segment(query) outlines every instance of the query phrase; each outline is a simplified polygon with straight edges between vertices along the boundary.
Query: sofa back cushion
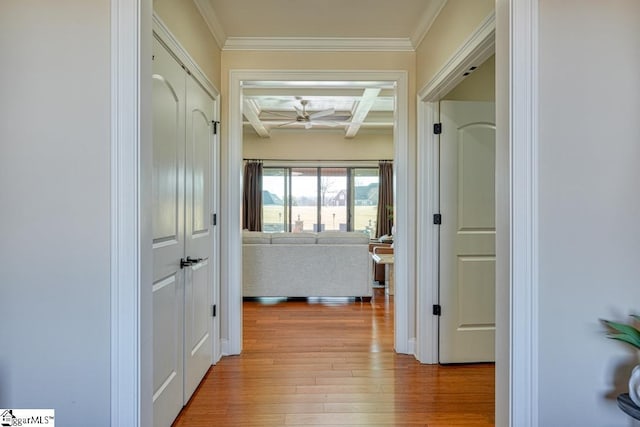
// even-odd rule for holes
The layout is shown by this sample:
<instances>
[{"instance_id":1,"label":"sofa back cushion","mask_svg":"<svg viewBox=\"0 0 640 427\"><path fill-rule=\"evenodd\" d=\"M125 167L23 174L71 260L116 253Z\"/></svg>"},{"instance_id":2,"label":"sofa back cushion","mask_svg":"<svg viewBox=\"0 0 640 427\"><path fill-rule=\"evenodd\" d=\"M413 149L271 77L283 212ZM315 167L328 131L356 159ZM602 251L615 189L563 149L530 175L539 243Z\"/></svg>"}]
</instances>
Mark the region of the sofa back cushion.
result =
<instances>
[{"instance_id":1,"label":"sofa back cushion","mask_svg":"<svg viewBox=\"0 0 640 427\"><path fill-rule=\"evenodd\" d=\"M360 232L351 232L330 231L326 231L318 233L317 238L317 244L369 244L369 237L367 234Z\"/></svg>"},{"instance_id":2,"label":"sofa back cushion","mask_svg":"<svg viewBox=\"0 0 640 427\"><path fill-rule=\"evenodd\" d=\"M243 243L248 244L271 244L271 233L266 233L257 231L253 231L243 230Z\"/></svg>"},{"instance_id":3,"label":"sofa back cushion","mask_svg":"<svg viewBox=\"0 0 640 427\"><path fill-rule=\"evenodd\" d=\"M272 233L271 238L271 244L316 244L316 233L308 232L303 232L291 233L286 232L282 233Z\"/></svg>"}]
</instances>

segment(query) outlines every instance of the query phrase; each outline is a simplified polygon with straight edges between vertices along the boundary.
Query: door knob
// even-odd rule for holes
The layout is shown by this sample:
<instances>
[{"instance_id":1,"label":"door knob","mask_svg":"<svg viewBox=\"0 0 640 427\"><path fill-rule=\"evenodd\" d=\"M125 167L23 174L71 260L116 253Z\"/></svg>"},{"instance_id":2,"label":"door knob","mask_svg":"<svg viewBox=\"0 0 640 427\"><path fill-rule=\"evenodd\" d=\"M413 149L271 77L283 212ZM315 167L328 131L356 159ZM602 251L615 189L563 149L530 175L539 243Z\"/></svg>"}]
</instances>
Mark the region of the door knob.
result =
<instances>
[{"instance_id":1,"label":"door knob","mask_svg":"<svg viewBox=\"0 0 640 427\"><path fill-rule=\"evenodd\" d=\"M183 269L183 268L197 264L203 260L203 258L192 258L188 255L186 259L182 258L180 261L180 268Z\"/></svg>"}]
</instances>

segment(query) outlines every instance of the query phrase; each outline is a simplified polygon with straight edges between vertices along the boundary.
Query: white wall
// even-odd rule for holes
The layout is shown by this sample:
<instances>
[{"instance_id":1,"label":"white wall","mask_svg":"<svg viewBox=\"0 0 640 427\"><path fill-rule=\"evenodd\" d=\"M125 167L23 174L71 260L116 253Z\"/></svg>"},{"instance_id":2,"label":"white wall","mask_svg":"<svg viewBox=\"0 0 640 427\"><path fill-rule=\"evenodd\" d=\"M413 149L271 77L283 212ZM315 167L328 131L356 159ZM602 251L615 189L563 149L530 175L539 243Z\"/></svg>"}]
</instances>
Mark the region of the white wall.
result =
<instances>
[{"instance_id":1,"label":"white wall","mask_svg":"<svg viewBox=\"0 0 640 427\"><path fill-rule=\"evenodd\" d=\"M511 243L510 170L510 104L511 88L508 84L510 68L510 42L509 25L511 0L496 0L495 6L496 20L495 74L496 102L496 354L495 387L495 427L505 427L509 425L511 372L510 347L510 318L511 296L510 282L511 268Z\"/></svg>"},{"instance_id":2,"label":"white wall","mask_svg":"<svg viewBox=\"0 0 640 427\"><path fill-rule=\"evenodd\" d=\"M640 3L636 0L618 0L607 2L596 0L540 0L540 9L539 211L540 309L539 334L539 405L541 426L630 426L632 421L616 407L615 395L625 390L624 377L632 363L638 363L636 356L624 345L606 339L599 318L626 320L629 313L640 311L640 58Z\"/></svg>"},{"instance_id":3,"label":"white wall","mask_svg":"<svg viewBox=\"0 0 640 427\"><path fill-rule=\"evenodd\" d=\"M5 0L0 3L0 37L2 97L0 104L0 198L2 205L0 228L0 297L2 303L2 320L0 324L0 408L55 408L57 423L62 426L109 426L110 396L110 271L109 248L110 200L109 177L110 136L109 37L110 13L108 0L48 2L29 0Z\"/></svg>"},{"instance_id":4,"label":"white wall","mask_svg":"<svg viewBox=\"0 0 640 427\"><path fill-rule=\"evenodd\" d=\"M418 90L427 84L450 58L455 51L463 44L468 37L495 8L495 0L457 0L446 2L432 26L416 50L416 86Z\"/></svg>"},{"instance_id":5,"label":"white wall","mask_svg":"<svg viewBox=\"0 0 640 427\"><path fill-rule=\"evenodd\" d=\"M393 132L374 132L361 129L355 138L348 139L344 137L344 130L321 131L305 130L272 130L270 138L261 138L251 129L245 129L243 136L243 157L250 159L281 159L304 160L378 160L393 159L394 155Z\"/></svg>"},{"instance_id":6,"label":"white wall","mask_svg":"<svg viewBox=\"0 0 640 427\"><path fill-rule=\"evenodd\" d=\"M221 51L193 1L159 0L153 0L153 9L171 32L179 41L202 70L213 85L219 90L221 83Z\"/></svg>"}]
</instances>

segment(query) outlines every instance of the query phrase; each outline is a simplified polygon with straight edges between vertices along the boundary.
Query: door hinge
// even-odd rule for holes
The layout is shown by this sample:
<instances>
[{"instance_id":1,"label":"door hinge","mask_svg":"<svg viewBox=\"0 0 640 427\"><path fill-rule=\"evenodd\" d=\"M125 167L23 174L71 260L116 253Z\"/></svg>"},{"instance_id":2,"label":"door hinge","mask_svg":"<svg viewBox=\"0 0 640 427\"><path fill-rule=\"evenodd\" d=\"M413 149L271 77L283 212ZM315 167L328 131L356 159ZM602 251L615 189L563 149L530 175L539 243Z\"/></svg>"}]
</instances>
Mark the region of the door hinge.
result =
<instances>
[{"instance_id":1,"label":"door hinge","mask_svg":"<svg viewBox=\"0 0 640 427\"><path fill-rule=\"evenodd\" d=\"M218 225L217 224L217 215L216 213L212 213L211 220L211 224L214 226Z\"/></svg>"},{"instance_id":2,"label":"door hinge","mask_svg":"<svg viewBox=\"0 0 640 427\"><path fill-rule=\"evenodd\" d=\"M442 133L442 123L434 123L433 128L433 133L437 135L438 135Z\"/></svg>"},{"instance_id":3,"label":"door hinge","mask_svg":"<svg viewBox=\"0 0 640 427\"><path fill-rule=\"evenodd\" d=\"M212 317L216 317L217 313L217 307L214 303L214 305L212 305Z\"/></svg>"},{"instance_id":4,"label":"door hinge","mask_svg":"<svg viewBox=\"0 0 640 427\"><path fill-rule=\"evenodd\" d=\"M212 121L212 131L214 135L216 135L218 134L218 130L220 125L220 122L218 121Z\"/></svg>"},{"instance_id":5,"label":"door hinge","mask_svg":"<svg viewBox=\"0 0 640 427\"><path fill-rule=\"evenodd\" d=\"M441 214L434 214L433 217L433 224L437 225L441 225L442 223L442 218Z\"/></svg>"},{"instance_id":6,"label":"door hinge","mask_svg":"<svg viewBox=\"0 0 640 427\"><path fill-rule=\"evenodd\" d=\"M433 306L433 315L437 316L441 316L441 306L438 304L434 305Z\"/></svg>"}]
</instances>

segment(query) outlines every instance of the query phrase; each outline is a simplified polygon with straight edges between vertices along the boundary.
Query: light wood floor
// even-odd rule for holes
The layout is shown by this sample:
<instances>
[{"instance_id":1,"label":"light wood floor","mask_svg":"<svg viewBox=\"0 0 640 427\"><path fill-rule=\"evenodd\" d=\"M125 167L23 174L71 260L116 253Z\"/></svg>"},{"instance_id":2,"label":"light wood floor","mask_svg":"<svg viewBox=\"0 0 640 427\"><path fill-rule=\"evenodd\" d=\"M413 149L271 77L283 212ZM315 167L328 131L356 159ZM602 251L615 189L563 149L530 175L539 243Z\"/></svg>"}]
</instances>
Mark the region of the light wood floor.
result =
<instances>
[{"instance_id":1,"label":"light wood floor","mask_svg":"<svg viewBox=\"0 0 640 427\"><path fill-rule=\"evenodd\" d=\"M445 366L421 365L412 356L395 354L393 350L393 302L378 291L371 302L319 302L295 301L266 304L255 301L244 301L244 345L242 356L225 357L211 369L189 403L173 425L177 427L226 426L311 426L315 425L406 426L453 427L454 426L494 426L494 366L490 364Z\"/></svg>"}]
</instances>

